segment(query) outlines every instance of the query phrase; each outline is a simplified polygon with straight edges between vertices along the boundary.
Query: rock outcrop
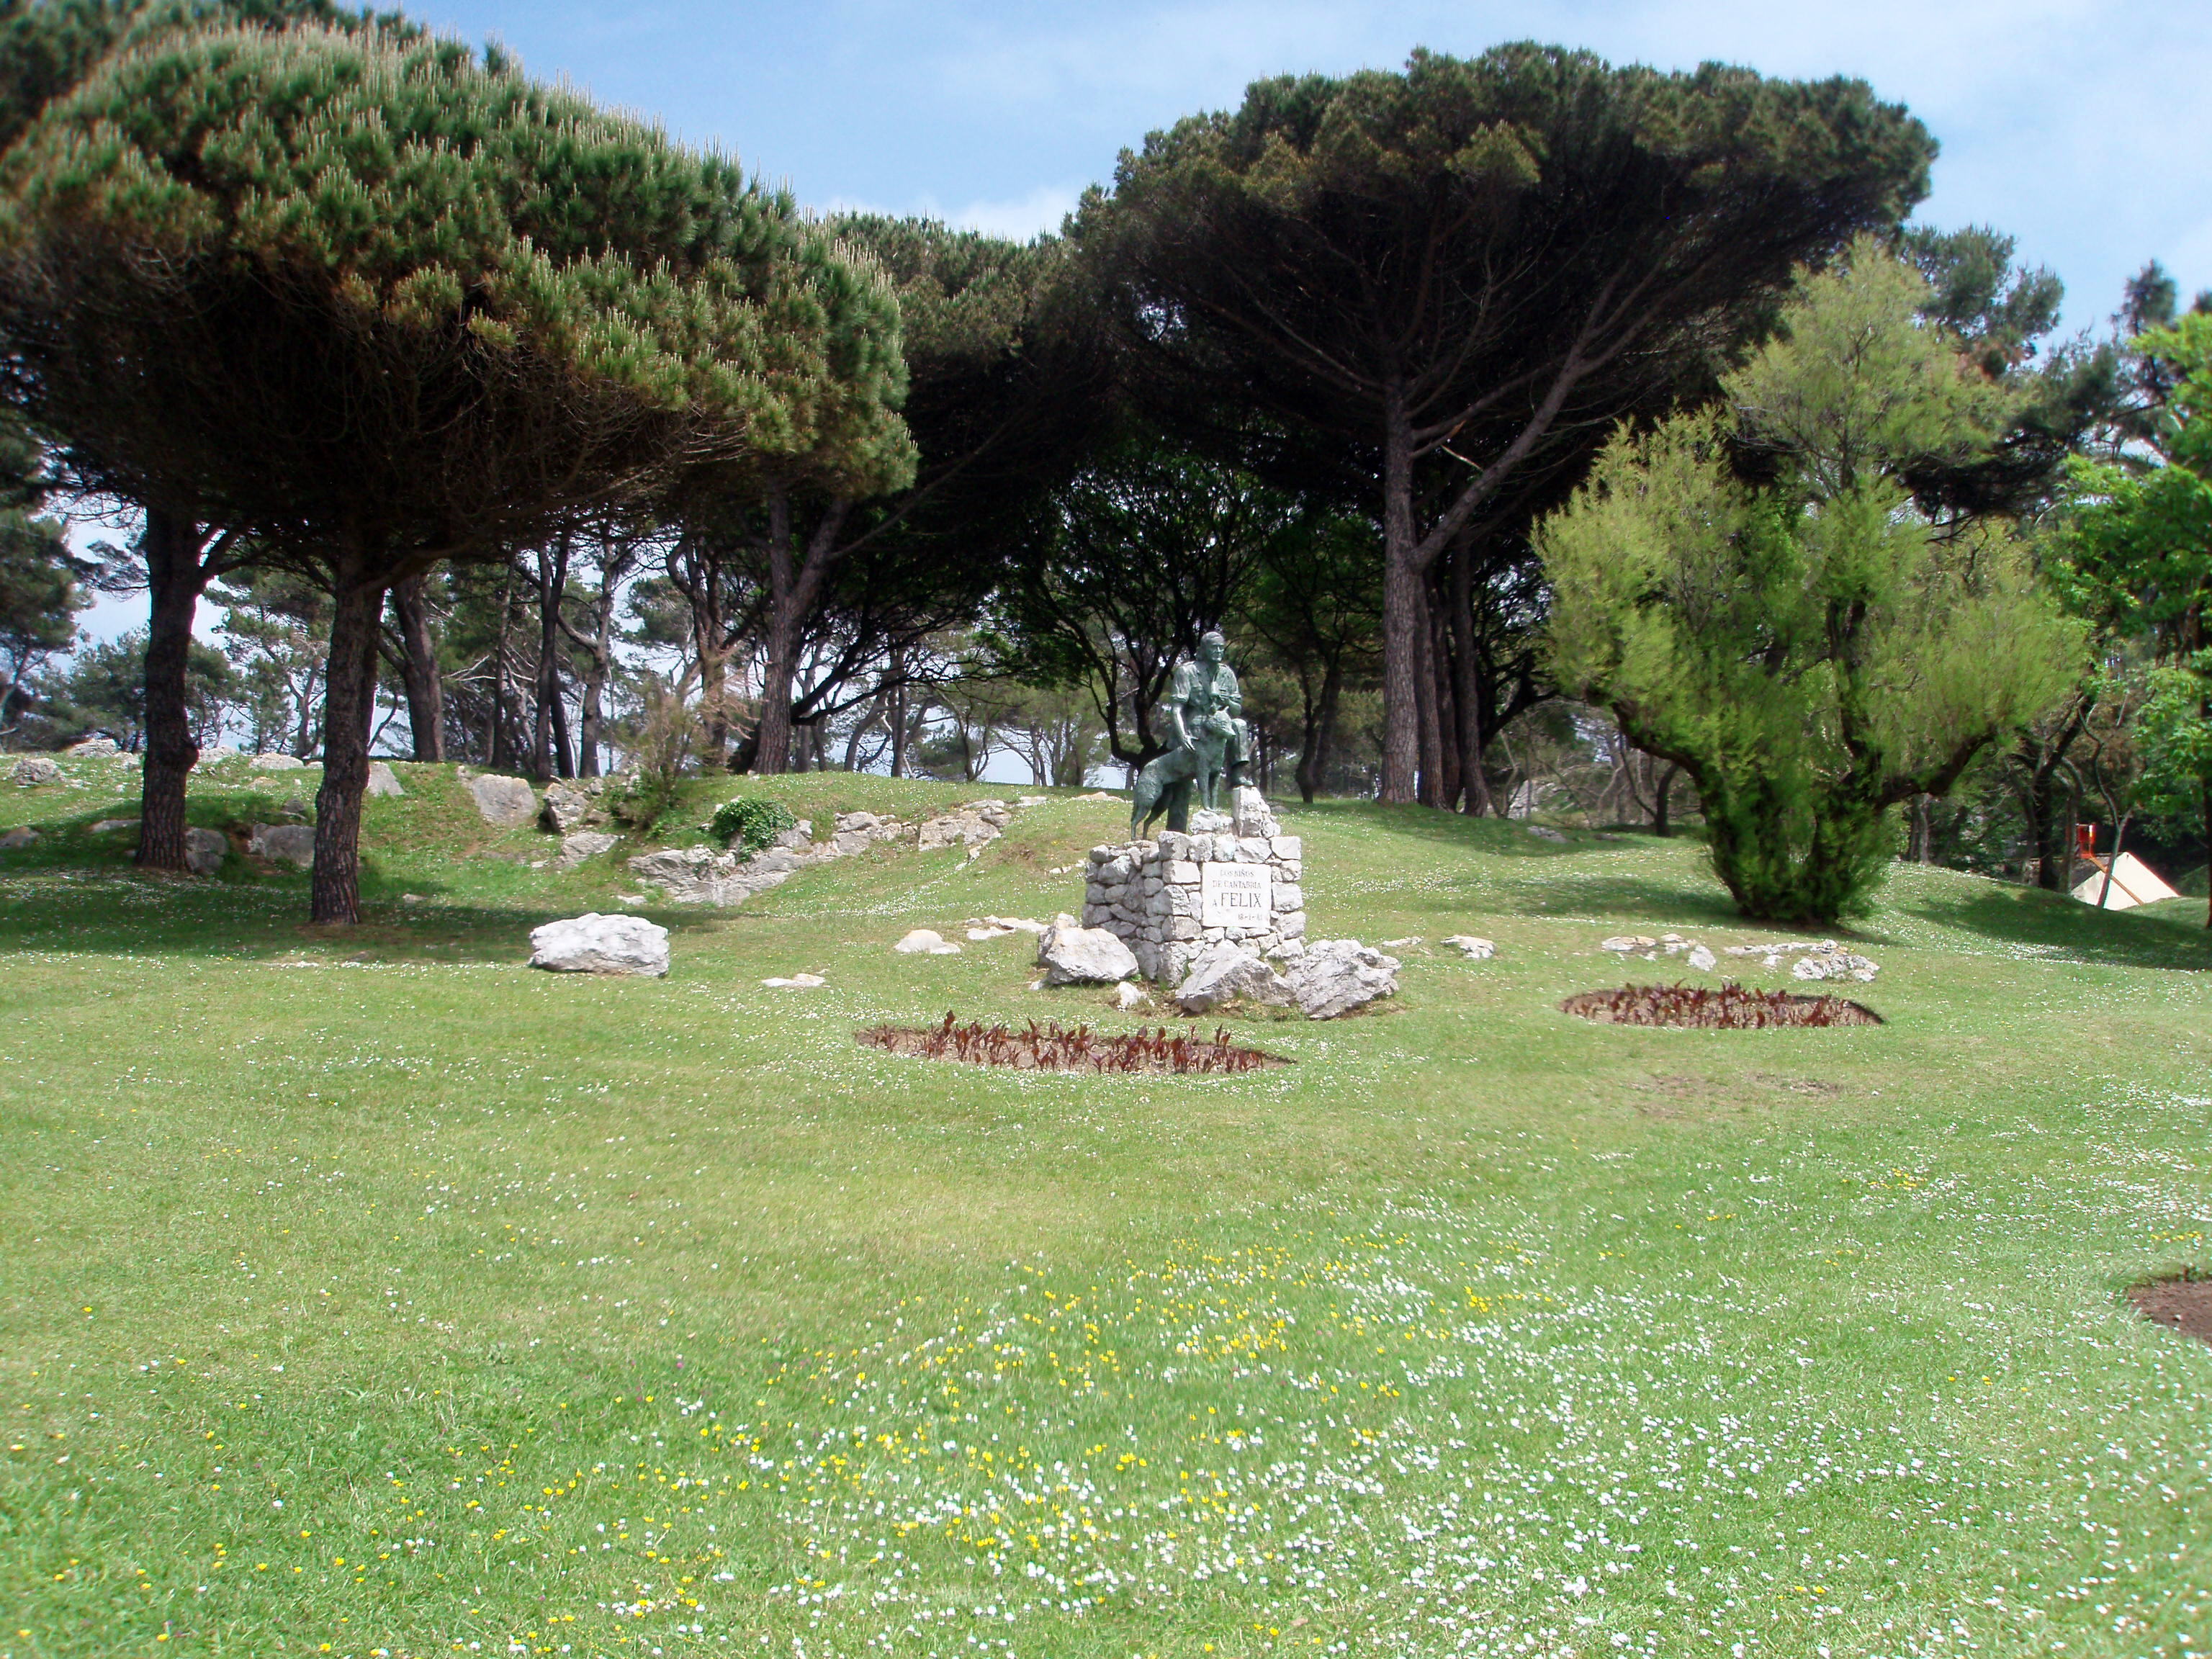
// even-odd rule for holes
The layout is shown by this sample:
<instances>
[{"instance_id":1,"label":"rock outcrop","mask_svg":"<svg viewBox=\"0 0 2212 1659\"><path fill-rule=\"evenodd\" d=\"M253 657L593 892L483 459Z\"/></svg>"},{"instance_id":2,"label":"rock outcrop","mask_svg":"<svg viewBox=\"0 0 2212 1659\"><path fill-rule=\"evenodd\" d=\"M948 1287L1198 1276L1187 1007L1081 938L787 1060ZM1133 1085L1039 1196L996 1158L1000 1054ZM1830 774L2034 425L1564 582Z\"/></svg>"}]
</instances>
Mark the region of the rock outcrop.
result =
<instances>
[{"instance_id":1,"label":"rock outcrop","mask_svg":"<svg viewBox=\"0 0 2212 1659\"><path fill-rule=\"evenodd\" d=\"M214 875L220 871L230 849L228 838L217 830L200 827L188 827L185 832L186 867L191 873L203 877ZM310 841L310 863L312 860L312 836Z\"/></svg>"},{"instance_id":2,"label":"rock outcrop","mask_svg":"<svg viewBox=\"0 0 2212 1659\"><path fill-rule=\"evenodd\" d=\"M247 853L276 862L288 863L301 868L310 868L313 863L315 831L312 825L297 823L273 824L255 824L249 826Z\"/></svg>"},{"instance_id":3,"label":"rock outcrop","mask_svg":"<svg viewBox=\"0 0 2212 1659\"><path fill-rule=\"evenodd\" d=\"M560 854L556 860L556 867L565 870L572 869L584 862L613 850L619 845L620 838L615 835L590 830L580 830L564 836Z\"/></svg>"},{"instance_id":4,"label":"rock outcrop","mask_svg":"<svg viewBox=\"0 0 2212 1659\"><path fill-rule=\"evenodd\" d=\"M643 854L629 860L629 868L639 880L659 887L672 902L726 906L739 903L754 894L780 884L795 872L815 864L854 855L878 842L904 836L908 827L896 820L863 812L838 815L831 840L819 844L811 839L811 823L805 822L778 836L778 843L749 857L703 846Z\"/></svg>"},{"instance_id":5,"label":"rock outcrop","mask_svg":"<svg viewBox=\"0 0 2212 1659\"><path fill-rule=\"evenodd\" d=\"M372 761L365 787L366 795L375 798L404 798L407 793L388 763L382 761Z\"/></svg>"},{"instance_id":6,"label":"rock outcrop","mask_svg":"<svg viewBox=\"0 0 2212 1659\"><path fill-rule=\"evenodd\" d=\"M64 775L58 762L47 756L27 756L16 761L9 775L12 782L25 787L35 787L58 781Z\"/></svg>"},{"instance_id":7,"label":"rock outcrop","mask_svg":"<svg viewBox=\"0 0 2212 1659\"><path fill-rule=\"evenodd\" d=\"M503 828L519 828L532 823L538 813L538 799L533 787L526 779L496 775L479 775L467 779L467 787L475 806L485 822Z\"/></svg>"}]
</instances>

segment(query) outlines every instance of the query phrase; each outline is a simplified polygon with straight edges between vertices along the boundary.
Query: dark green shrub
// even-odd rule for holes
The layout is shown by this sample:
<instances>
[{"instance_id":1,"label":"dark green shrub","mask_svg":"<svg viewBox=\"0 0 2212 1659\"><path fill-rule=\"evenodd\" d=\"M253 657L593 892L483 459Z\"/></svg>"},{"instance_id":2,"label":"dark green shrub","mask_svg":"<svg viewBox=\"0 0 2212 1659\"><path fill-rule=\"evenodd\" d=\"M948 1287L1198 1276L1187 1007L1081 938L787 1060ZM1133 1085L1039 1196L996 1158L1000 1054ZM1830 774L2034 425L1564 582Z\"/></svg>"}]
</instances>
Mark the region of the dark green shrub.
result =
<instances>
[{"instance_id":1,"label":"dark green shrub","mask_svg":"<svg viewBox=\"0 0 2212 1659\"><path fill-rule=\"evenodd\" d=\"M739 843L747 853L759 852L771 845L780 833L795 828L797 820L781 803L755 799L738 799L725 803L716 810L710 825L711 834L726 848Z\"/></svg>"}]
</instances>

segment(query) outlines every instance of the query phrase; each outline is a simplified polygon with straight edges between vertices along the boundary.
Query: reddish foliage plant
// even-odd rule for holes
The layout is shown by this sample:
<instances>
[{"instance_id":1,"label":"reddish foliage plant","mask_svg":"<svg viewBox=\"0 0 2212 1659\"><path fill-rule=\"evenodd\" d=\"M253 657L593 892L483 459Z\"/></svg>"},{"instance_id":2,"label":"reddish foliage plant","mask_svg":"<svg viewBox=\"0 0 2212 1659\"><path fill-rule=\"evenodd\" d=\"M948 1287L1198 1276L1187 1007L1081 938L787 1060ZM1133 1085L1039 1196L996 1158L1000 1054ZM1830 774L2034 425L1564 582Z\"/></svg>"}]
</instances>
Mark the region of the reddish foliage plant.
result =
<instances>
[{"instance_id":1,"label":"reddish foliage plant","mask_svg":"<svg viewBox=\"0 0 2212 1659\"><path fill-rule=\"evenodd\" d=\"M1747 988L1732 982L1713 988L1689 986L1625 986L1618 990L1585 992L1568 998L1561 1005L1563 1011L1597 1022L1654 1026L1735 1029L1881 1024L1881 1017L1861 1004L1836 996L1797 994Z\"/></svg>"},{"instance_id":2,"label":"reddish foliage plant","mask_svg":"<svg viewBox=\"0 0 2212 1659\"><path fill-rule=\"evenodd\" d=\"M1056 1021L1042 1029L1033 1020L1022 1030L975 1022L961 1026L950 1012L939 1025L926 1028L878 1025L855 1034L861 1043L904 1055L1034 1070L1088 1073L1234 1074L1291 1063L1261 1050L1233 1045L1225 1028L1218 1027L1211 1039L1201 1037L1194 1027L1179 1034L1164 1026L1110 1036L1095 1036L1086 1025L1064 1029Z\"/></svg>"}]
</instances>

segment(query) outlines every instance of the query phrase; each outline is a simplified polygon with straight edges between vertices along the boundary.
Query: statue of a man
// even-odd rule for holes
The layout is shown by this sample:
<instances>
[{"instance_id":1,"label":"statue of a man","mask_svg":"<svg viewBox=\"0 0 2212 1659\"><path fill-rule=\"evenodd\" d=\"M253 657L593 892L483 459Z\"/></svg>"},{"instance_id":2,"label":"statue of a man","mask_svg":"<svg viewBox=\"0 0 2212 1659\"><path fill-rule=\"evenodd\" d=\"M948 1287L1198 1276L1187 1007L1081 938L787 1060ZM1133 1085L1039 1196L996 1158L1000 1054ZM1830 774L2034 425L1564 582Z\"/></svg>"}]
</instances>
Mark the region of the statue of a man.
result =
<instances>
[{"instance_id":1,"label":"statue of a man","mask_svg":"<svg viewBox=\"0 0 2212 1659\"><path fill-rule=\"evenodd\" d=\"M1197 660L1177 665L1164 702L1175 750L1186 753L1192 751L1200 733L1214 735L1225 741L1226 781L1231 791L1241 785L1248 753L1249 726L1241 719L1242 695L1237 674L1225 662L1225 638L1217 630L1203 635Z\"/></svg>"},{"instance_id":2,"label":"statue of a man","mask_svg":"<svg viewBox=\"0 0 2212 1659\"><path fill-rule=\"evenodd\" d=\"M1240 787L1249 752L1249 726L1241 718L1242 696L1237 677L1225 663L1225 641L1218 632L1208 632L1201 640L1198 660L1179 665L1162 703L1170 746L1145 767L1135 780L1131 823L1132 839L1141 838L1153 819L1164 813L1170 830L1187 831L1193 800L1210 809L1218 806L1219 784L1224 781L1231 792Z\"/></svg>"}]
</instances>

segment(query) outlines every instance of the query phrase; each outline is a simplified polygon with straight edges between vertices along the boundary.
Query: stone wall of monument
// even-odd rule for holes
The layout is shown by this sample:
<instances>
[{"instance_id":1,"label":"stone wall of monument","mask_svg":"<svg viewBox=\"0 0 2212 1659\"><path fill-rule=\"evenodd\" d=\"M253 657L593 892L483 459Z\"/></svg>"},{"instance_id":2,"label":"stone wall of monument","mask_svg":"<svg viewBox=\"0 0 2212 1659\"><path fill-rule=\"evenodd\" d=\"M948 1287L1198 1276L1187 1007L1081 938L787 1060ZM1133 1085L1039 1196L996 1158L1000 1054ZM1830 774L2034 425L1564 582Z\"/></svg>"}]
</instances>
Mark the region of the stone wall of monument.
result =
<instances>
[{"instance_id":1,"label":"stone wall of monument","mask_svg":"<svg viewBox=\"0 0 2212 1659\"><path fill-rule=\"evenodd\" d=\"M1239 792L1235 815L1194 811L1188 833L1163 831L1157 839L1094 848L1090 854L1082 924L1110 931L1128 945L1146 977L1165 985L1180 983L1191 958L1208 945L1231 940L1277 962L1304 954L1306 927L1301 839L1283 835L1261 796L1249 788Z\"/></svg>"}]
</instances>

